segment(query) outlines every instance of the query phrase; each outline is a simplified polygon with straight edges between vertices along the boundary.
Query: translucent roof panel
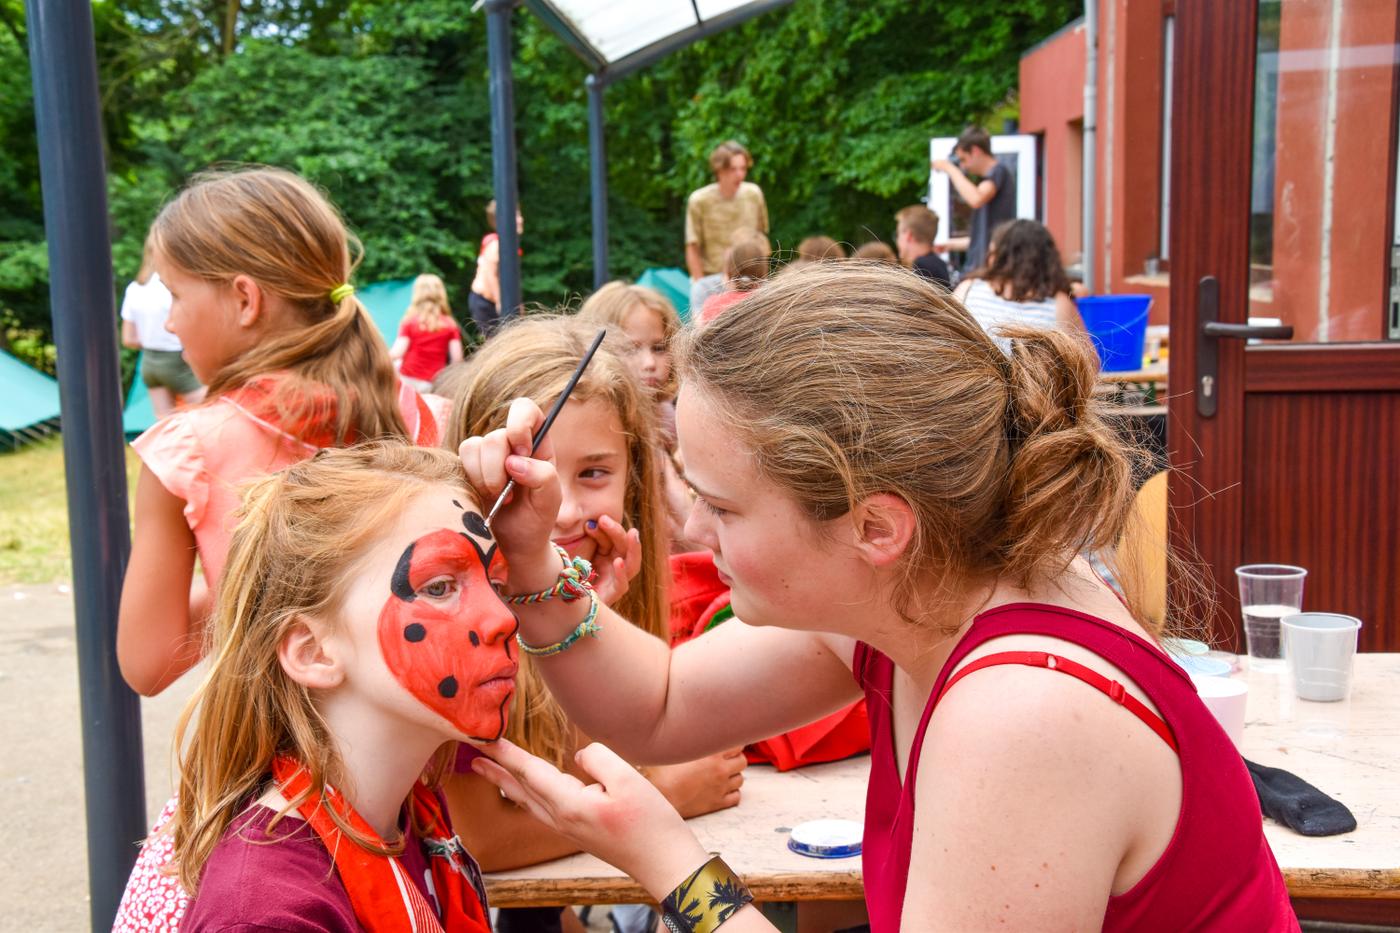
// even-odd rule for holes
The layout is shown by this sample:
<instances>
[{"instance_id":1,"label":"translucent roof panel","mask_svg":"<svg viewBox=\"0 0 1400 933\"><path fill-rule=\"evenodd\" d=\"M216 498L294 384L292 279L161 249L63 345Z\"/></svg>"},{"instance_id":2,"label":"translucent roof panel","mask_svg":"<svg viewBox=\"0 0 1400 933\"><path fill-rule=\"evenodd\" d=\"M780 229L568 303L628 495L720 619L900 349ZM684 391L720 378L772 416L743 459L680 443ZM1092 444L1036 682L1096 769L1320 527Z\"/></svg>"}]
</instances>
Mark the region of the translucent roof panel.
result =
<instances>
[{"instance_id":1,"label":"translucent roof panel","mask_svg":"<svg viewBox=\"0 0 1400 933\"><path fill-rule=\"evenodd\" d=\"M707 21L739 11L744 7L767 8L776 5L769 0L626 0L532 0L530 6L547 8L557 22L597 56L603 66L664 42L677 34L703 27Z\"/></svg>"}]
</instances>

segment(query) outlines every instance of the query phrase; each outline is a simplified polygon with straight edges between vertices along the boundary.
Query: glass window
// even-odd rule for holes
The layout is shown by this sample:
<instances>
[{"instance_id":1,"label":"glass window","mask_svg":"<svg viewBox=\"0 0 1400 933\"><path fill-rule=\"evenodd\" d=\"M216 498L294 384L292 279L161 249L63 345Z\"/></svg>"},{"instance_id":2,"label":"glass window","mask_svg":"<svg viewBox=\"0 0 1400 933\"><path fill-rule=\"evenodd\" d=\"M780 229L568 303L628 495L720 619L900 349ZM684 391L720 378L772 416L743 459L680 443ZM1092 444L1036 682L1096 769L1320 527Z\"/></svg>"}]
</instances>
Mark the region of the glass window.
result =
<instances>
[{"instance_id":1,"label":"glass window","mask_svg":"<svg viewBox=\"0 0 1400 933\"><path fill-rule=\"evenodd\" d=\"M1281 321L1294 327L1293 343L1385 340L1391 336L1388 280L1391 274L1394 203L1388 195L1395 161L1397 29L1400 7L1392 0L1263 0L1259 3L1254 106L1250 239L1250 317Z\"/></svg>"}]
</instances>

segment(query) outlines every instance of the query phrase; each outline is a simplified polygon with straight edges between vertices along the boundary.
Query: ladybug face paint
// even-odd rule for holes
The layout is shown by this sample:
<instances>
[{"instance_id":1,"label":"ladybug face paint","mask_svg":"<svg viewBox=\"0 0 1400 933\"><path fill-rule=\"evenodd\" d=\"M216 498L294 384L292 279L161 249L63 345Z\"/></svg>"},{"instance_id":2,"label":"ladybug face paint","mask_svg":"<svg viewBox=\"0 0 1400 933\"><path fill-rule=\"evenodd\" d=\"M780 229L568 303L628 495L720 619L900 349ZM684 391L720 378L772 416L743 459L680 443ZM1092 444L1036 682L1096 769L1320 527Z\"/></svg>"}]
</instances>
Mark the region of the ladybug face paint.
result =
<instances>
[{"instance_id":1,"label":"ladybug face paint","mask_svg":"<svg viewBox=\"0 0 1400 933\"><path fill-rule=\"evenodd\" d=\"M465 737L479 741L495 741L504 733L516 669L514 639L517 621L493 588L492 580L501 578L504 566L480 514L463 511L464 531L441 529L421 536L403 551L390 580L390 594L381 611L378 624L378 642L389 672L414 698L446 720Z\"/></svg>"}]
</instances>

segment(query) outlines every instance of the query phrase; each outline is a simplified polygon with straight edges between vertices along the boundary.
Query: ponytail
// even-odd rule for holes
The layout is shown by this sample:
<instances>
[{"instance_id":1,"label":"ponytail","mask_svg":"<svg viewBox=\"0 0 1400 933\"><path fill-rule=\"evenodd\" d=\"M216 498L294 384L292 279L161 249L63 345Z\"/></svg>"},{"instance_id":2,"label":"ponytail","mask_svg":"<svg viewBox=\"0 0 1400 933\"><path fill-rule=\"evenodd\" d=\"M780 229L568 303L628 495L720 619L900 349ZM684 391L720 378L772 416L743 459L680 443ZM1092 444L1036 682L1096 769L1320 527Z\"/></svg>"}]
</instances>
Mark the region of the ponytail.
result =
<instances>
[{"instance_id":1,"label":"ponytail","mask_svg":"<svg viewBox=\"0 0 1400 933\"><path fill-rule=\"evenodd\" d=\"M281 297L298 320L225 366L210 382L211 397L244 385L257 377L287 373L272 397L283 425L305 424L316 415L327 390L334 397L336 444L387 438L408 439L408 430L398 406L398 384L385 344L363 305L351 293L341 295L363 253L326 197L304 179L282 169L254 167L202 174L162 209L151 230L156 248L169 262L206 281L227 282L242 274L251 277L267 293Z\"/></svg>"}]
</instances>

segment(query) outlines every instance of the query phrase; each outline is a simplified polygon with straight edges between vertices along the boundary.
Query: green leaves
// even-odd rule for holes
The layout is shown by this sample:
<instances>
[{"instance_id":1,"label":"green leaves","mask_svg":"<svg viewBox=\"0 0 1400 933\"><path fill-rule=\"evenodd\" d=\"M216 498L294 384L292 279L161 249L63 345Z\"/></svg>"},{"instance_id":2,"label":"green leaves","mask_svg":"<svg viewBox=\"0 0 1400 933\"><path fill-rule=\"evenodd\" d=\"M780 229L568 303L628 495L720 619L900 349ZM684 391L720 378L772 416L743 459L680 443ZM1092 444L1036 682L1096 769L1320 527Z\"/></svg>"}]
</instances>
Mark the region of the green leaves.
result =
<instances>
[{"instance_id":1,"label":"green leaves","mask_svg":"<svg viewBox=\"0 0 1400 933\"><path fill-rule=\"evenodd\" d=\"M464 307L492 184L485 19L462 0L213 0L96 0L93 6L107 134L115 273L121 286L135 273L146 228L161 204L192 173L220 161L260 161L292 168L327 189L366 246L359 282L436 272L447 280L453 303ZM927 140L1011 107L1020 53L1077 15L1076 0L798 0L790 6L680 51L606 89L613 275L634 277L648 266L683 264L682 214L688 191L709 181L708 152L727 137L743 140L757 158L751 178L765 188L776 243L785 249L818 232L854 243L892 236L892 213L923 195L927 177ZM514 48L526 300L552 306L588 290L592 281L585 66L537 18L523 10L515 15ZM47 326L47 284L32 107L21 2L0 0L0 133L0 308L28 326Z\"/></svg>"}]
</instances>

